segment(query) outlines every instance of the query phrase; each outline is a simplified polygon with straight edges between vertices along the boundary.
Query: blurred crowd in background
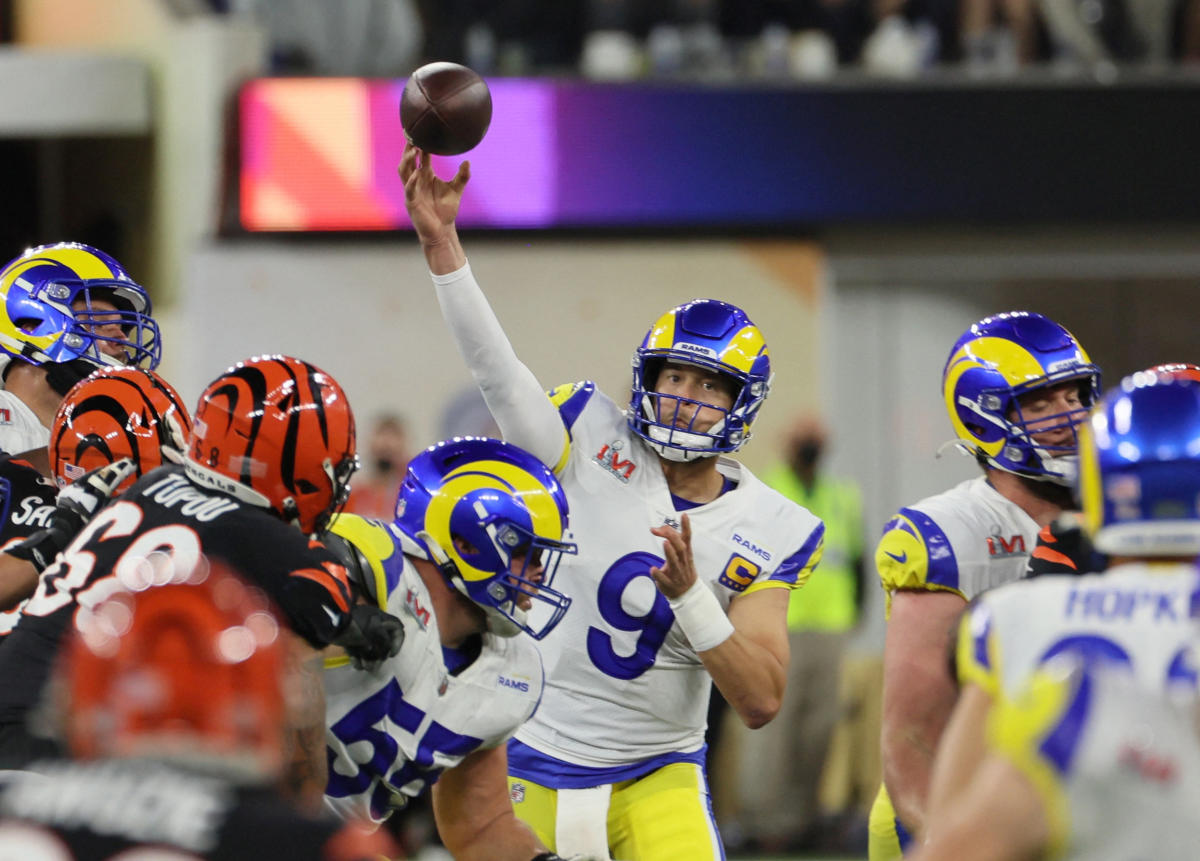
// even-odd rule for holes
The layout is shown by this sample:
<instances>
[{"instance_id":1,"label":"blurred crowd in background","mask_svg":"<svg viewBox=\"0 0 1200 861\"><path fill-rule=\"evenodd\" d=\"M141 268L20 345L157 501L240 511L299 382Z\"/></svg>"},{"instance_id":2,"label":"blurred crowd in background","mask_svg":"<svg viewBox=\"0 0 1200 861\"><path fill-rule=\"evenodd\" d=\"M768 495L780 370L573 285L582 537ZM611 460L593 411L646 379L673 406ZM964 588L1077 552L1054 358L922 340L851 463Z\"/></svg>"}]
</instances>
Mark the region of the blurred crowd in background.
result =
<instances>
[{"instance_id":1,"label":"blurred crowd in background","mask_svg":"<svg viewBox=\"0 0 1200 861\"><path fill-rule=\"evenodd\" d=\"M1132 69L1158 71L1200 61L1200 0L554 0L366 0L353 4L299 0L207 0L216 11L257 15L271 33L276 74L404 75L425 60L460 61L487 75L577 75L594 80L695 79L738 82L747 79L818 80L849 71L908 78L957 70L978 77L1001 77L1041 68L1066 75Z\"/></svg>"}]
</instances>

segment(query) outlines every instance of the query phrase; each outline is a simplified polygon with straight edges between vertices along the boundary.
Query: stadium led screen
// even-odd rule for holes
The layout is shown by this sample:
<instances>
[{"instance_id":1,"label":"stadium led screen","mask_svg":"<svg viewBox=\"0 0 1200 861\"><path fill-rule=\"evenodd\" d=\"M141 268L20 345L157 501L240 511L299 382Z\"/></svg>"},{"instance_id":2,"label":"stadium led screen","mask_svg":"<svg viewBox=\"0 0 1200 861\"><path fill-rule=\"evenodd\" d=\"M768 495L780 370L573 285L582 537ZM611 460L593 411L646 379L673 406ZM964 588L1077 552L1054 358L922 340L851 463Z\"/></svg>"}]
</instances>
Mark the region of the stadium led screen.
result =
<instances>
[{"instance_id":1,"label":"stadium led screen","mask_svg":"<svg viewBox=\"0 0 1200 861\"><path fill-rule=\"evenodd\" d=\"M854 86L598 84L572 80L492 78L493 121L485 140L469 154L473 172L458 223L466 229L771 229L839 223L1193 220L1200 217L1200 158L1200 100L1197 86ZM239 229L251 231L382 231L409 228L396 169L405 143L397 112L404 80L268 78L247 83L239 97ZM434 159L439 174L449 177L462 157Z\"/></svg>"}]
</instances>

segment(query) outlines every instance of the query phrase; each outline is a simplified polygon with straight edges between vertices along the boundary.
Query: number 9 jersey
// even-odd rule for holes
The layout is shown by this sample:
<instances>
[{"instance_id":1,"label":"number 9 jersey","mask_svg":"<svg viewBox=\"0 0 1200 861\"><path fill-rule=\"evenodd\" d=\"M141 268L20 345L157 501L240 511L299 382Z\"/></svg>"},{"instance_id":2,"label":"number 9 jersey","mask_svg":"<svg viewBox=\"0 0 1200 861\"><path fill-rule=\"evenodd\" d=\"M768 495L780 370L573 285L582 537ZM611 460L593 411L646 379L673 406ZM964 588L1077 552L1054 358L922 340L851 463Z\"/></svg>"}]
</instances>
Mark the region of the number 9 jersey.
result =
<instances>
[{"instance_id":1,"label":"number 9 jersey","mask_svg":"<svg viewBox=\"0 0 1200 861\"><path fill-rule=\"evenodd\" d=\"M510 746L510 773L550 787L591 785L632 776L563 784L564 772L544 757L591 769L618 769L640 763L643 774L655 758L701 750L712 679L676 624L667 599L656 587L648 569L662 565L662 542L649 530L665 524L679 527L679 518L655 451L631 432L623 411L589 382L561 386L551 394L570 439L556 472L570 500L572 532L579 553L563 559L556 582L572 599L571 611L542 643L549 692L537 713L516 735L521 744ZM692 549L699 577L726 610L737 597L770 588L791 589L802 586L822 556L824 527L818 518L762 483L733 459L721 458L717 466L730 489L711 502L687 510L692 526Z\"/></svg>"}]
</instances>

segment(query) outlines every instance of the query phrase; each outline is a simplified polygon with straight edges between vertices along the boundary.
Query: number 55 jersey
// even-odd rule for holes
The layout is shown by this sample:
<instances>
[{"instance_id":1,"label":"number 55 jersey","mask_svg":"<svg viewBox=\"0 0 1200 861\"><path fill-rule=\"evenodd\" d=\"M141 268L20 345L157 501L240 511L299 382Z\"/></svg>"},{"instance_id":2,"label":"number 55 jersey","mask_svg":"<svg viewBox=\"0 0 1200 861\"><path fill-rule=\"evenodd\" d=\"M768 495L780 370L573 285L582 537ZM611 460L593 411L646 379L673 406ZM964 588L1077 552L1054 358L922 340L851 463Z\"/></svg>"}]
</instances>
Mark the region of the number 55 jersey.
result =
<instances>
[{"instance_id":1,"label":"number 55 jersey","mask_svg":"<svg viewBox=\"0 0 1200 861\"><path fill-rule=\"evenodd\" d=\"M633 777L663 763L664 755L695 752L702 749L711 678L676 623L666 597L659 592L648 570L663 564L662 543L649 529L666 524L679 527L680 519L655 452L630 431L623 411L587 381L561 387L551 394L569 435L569 448L556 471L572 507L572 530L579 554L563 559L556 582L573 598L570 612L542 643L548 689L538 713L517 733L519 744L509 745L510 773L551 787L588 786ZM821 557L824 527L818 518L762 483L736 461L721 457L717 465L729 489L713 501L686 510L691 522L693 555L698 576L725 609L740 596L769 588L790 589L802 586ZM641 763L636 774L621 770ZM559 767L565 762L585 770ZM579 781L561 779L571 772Z\"/></svg>"},{"instance_id":2,"label":"number 55 jersey","mask_svg":"<svg viewBox=\"0 0 1200 861\"><path fill-rule=\"evenodd\" d=\"M325 803L341 817L380 822L436 781L443 770L454 767L473 751L502 745L535 710L543 692L543 664L533 640L527 636L503 637L482 633L477 655L462 664L453 651L443 649L430 595L419 573L403 553L408 540L393 526L351 515L340 515L330 529L355 547L370 564L372 583L364 584L379 606L400 619L406 633L399 653L373 670L355 669L347 658L327 658L324 679L326 693L328 780Z\"/></svg>"},{"instance_id":3,"label":"number 55 jersey","mask_svg":"<svg viewBox=\"0 0 1200 861\"><path fill-rule=\"evenodd\" d=\"M1003 586L980 596L960 624L957 654L958 673L962 683L974 682L995 698L1009 699L1025 687L1038 666L1060 653L1074 654L1088 662L1096 660L1118 663L1131 670L1144 688L1157 691L1179 684L1194 689L1198 678L1189 642L1194 637L1196 621L1191 614L1194 599L1200 598L1200 573L1192 565L1168 563L1130 563L1114 567L1105 573L1074 577L1044 577Z\"/></svg>"}]
</instances>

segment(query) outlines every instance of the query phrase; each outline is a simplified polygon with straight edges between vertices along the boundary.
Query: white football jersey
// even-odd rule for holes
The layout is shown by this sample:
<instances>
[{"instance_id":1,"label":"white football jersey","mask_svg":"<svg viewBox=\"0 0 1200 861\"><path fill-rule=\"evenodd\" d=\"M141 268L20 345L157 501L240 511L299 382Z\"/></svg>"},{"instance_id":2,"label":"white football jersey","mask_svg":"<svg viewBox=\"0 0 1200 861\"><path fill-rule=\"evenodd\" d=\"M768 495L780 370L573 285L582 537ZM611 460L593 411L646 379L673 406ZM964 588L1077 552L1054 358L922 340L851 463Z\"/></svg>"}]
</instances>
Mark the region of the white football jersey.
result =
<instances>
[{"instance_id":1,"label":"white football jersey","mask_svg":"<svg viewBox=\"0 0 1200 861\"><path fill-rule=\"evenodd\" d=\"M32 410L21 400L10 392L0 390L0 452L16 455L35 449L48 447L51 430L40 422Z\"/></svg>"},{"instance_id":2,"label":"white football jersey","mask_svg":"<svg viewBox=\"0 0 1200 861\"><path fill-rule=\"evenodd\" d=\"M518 731L517 740L552 758L591 768L610 768L637 763L663 754L697 751L703 743L711 678L676 623L667 600L657 589L648 569L662 564L662 541L649 530L664 524L680 524L657 454L629 429L622 409L588 382L559 387L552 396L570 436L569 455L558 471L571 507L570 521L578 555L563 557L554 585L572 598L570 610L541 645L547 672L547 694L536 715ZM766 588L794 588L803 584L820 557L824 526L818 518L762 483L735 460L720 458L717 469L736 486L709 503L687 510L692 526L692 548L698 574L726 610L735 597Z\"/></svg>"},{"instance_id":3,"label":"white football jersey","mask_svg":"<svg viewBox=\"0 0 1200 861\"><path fill-rule=\"evenodd\" d=\"M1082 576L1047 576L1008 585L982 595L961 623L957 659L960 680L976 683L993 695L1012 696L1027 684L1033 671L1046 660L1065 651L1131 666L1138 680L1149 690L1159 690L1176 683L1195 688L1197 672L1189 642L1195 635L1195 622L1189 610L1200 583L1200 575L1193 565L1131 563L1112 568L1105 573Z\"/></svg>"},{"instance_id":4,"label":"white football jersey","mask_svg":"<svg viewBox=\"0 0 1200 861\"><path fill-rule=\"evenodd\" d=\"M1200 748L1197 736L1197 699L1147 695L1137 680L1109 666L1076 671L1063 680L1039 681L1016 703L1005 705L995 716L990 727L990 744L1028 776L1033 788L1041 798L1051 831L1047 857L1101 861L1134 861L1138 859L1195 859L1200 842Z\"/></svg>"},{"instance_id":5,"label":"white football jersey","mask_svg":"<svg viewBox=\"0 0 1200 861\"><path fill-rule=\"evenodd\" d=\"M886 526L876 550L875 561L883 587L889 596L897 589L952 591L968 600L989 589L1021 579L1024 575L1029 557L1036 545L1039 526L1025 511L995 490L984 476L962 482L951 489L901 509Z\"/></svg>"},{"instance_id":6,"label":"white football jersey","mask_svg":"<svg viewBox=\"0 0 1200 861\"><path fill-rule=\"evenodd\" d=\"M329 777L324 800L339 816L378 822L437 780L441 772L460 763L470 752L503 744L537 707L544 681L541 660L533 640L522 634L508 639L483 633L481 653L455 676L447 668L429 593L415 568L401 553L399 536L392 534L396 551L381 561L386 575L386 609L402 621L406 635L400 652L373 671L357 670L345 659L327 662L325 673Z\"/></svg>"}]
</instances>

